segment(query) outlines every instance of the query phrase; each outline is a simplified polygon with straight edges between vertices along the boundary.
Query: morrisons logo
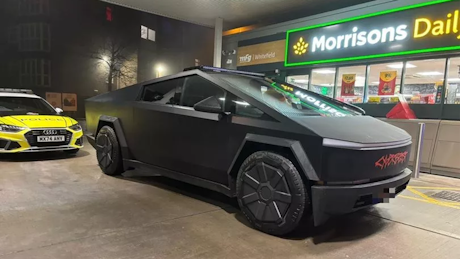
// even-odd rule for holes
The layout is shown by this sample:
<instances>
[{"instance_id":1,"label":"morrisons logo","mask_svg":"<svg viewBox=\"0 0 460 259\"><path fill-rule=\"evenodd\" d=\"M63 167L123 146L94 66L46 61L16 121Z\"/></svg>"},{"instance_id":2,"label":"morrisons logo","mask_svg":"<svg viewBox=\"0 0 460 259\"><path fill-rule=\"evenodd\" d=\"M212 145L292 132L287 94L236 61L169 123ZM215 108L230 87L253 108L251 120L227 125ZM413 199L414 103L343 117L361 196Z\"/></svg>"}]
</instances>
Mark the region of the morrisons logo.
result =
<instances>
[{"instance_id":1,"label":"morrisons logo","mask_svg":"<svg viewBox=\"0 0 460 259\"><path fill-rule=\"evenodd\" d=\"M407 30L408 26L406 24L402 24L397 26L371 30L370 31L360 30L359 27L354 27L351 33L330 37L326 37L325 35L314 37L312 41L311 48L311 52L324 51L330 51L340 49L359 47L367 45L372 45L380 43L392 42L405 40L408 36Z\"/></svg>"},{"instance_id":2,"label":"morrisons logo","mask_svg":"<svg viewBox=\"0 0 460 259\"><path fill-rule=\"evenodd\" d=\"M303 55L310 51L311 53L359 47L384 43L389 43L403 41L411 37L415 39L430 37L437 37L453 35L456 39L460 39L460 10L453 10L445 14L445 19L432 20L424 17L418 17L412 22L403 23L393 26L368 30L362 30L357 26L353 27L350 33L334 36L330 36L322 35L313 37L310 44L306 42L304 38L300 37L293 45L294 54L299 55ZM409 35L409 29L413 30L413 35Z\"/></svg>"}]
</instances>

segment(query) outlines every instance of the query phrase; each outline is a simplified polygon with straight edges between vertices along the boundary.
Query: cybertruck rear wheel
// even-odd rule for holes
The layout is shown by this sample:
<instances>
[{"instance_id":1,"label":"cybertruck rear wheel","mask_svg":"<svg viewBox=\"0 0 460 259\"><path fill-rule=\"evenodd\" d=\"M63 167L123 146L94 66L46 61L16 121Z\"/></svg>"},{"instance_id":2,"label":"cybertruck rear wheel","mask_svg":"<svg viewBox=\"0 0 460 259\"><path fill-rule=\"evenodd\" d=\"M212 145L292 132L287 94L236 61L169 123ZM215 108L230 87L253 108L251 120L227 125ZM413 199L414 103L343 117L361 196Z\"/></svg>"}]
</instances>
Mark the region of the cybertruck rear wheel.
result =
<instances>
[{"instance_id":1,"label":"cybertruck rear wheel","mask_svg":"<svg viewBox=\"0 0 460 259\"><path fill-rule=\"evenodd\" d=\"M253 154L246 159L240 168L237 179L237 197L239 205L243 213L253 227L266 233L279 236L287 234L295 229L299 224L305 214L310 212L310 200L303 181L299 173L296 168L290 160L280 155L270 152L261 151Z\"/></svg>"},{"instance_id":2,"label":"cybertruck rear wheel","mask_svg":"<svg viewBox=\"0 0 460 259\"><path fill-rule=\"evenodd\" d=\"M96 148L97 158L99 166L104 173L111 176L123 174L123 169L121 151L119 143L114 129L109 126L105 126L101 128L96 137Z\"/></svg>"}]
</instances>

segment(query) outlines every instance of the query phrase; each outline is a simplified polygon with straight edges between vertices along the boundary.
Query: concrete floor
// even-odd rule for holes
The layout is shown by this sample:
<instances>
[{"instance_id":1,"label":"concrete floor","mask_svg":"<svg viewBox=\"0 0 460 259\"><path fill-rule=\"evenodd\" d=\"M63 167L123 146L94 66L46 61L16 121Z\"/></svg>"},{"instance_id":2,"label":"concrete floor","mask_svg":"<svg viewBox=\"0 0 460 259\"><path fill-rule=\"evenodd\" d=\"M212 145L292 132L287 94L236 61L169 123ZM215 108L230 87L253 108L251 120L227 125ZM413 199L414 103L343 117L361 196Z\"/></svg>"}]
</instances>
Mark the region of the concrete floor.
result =
<instances>
[{"instance_id":1,"label":"concrete floor","mask_svg":"<svg viewBox=\"0 0 460 259\"><path fill-rule=\"evenodd\" d=\"M267 235L250 228L238 212L236 202L217 193L160 177L142 177L140 172L131 173L127 177L115 178L103 175L97 165L94 150L88 146L75 157L66 157L59 154L44 154L0 157L0 259L27 258L221 258L434 258L460 258L460 203L455 203L430 199L430 195L442 188L460 189L460 180L424 174L420 179L411 181L412 189L404 191L403 196L370 209L338 218L319 228L308 230L308 225L302 227L295 233L286 238L279 238Z\"/></svg>"}]
</instances>

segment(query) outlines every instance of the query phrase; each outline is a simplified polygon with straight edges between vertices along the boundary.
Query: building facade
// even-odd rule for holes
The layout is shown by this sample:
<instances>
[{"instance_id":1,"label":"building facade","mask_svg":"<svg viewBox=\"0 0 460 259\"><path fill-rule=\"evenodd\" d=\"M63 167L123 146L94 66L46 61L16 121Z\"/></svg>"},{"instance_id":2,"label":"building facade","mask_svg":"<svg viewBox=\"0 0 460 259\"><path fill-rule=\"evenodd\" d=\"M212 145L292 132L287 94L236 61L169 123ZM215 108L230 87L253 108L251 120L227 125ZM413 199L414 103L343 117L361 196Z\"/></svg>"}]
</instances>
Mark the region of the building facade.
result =
<instances>
[{"instance_id":1,"label":"building facade","mask_svg":"<svg viewBox=\"0 0 460 259\"><path fill-rule=\"evenodd\" d=\"M225 53L236 53L224 57L222 66L272 74L276 70L281 77L289 82L336 99L363 107L371 116L384 117L399 100L399 93L410 103L418 118L460 120L460 48L458 42L460 26L459 1L424 1L413 0L409 1L377 1L332 12L321 14L228 37L224 41Z\"/></svg>"},{"instance_id":2,"label":"building facade","mask_svg":"<svg viewBox=\"0 0 460 259\"><path fill-rule=\"evenodd\" d=\"M179 72L185 67L201 64L211 65L213 56L213 29L105 3L97 0L6 0L0 3L2 12L0 16L0 72L1 88L16 88L31 89L36 93L44 97L49 93L74 93L78 98L78 108L71 114L78 117L84 116L84 99L98 94L157 77Z\"/></svg>"},{"instance_id":3,"label":"building facade","mask_svg":"<svg viewBox=\"0 0 460 259\"><path fill-rule=\"evenodd\" d=\"M460 147L460 0L378 0L372 2L269 26L225 37L223 45L223 67L264 73L269 76L276 77L298 86L329 97L361 107L369 115L380 118L405 130L411 134L415 144L418 136L419 123L426 123L426 131L423 137L421 163L423 171L460 177L460 163L458 157ZM418 119L412 120L389 120L385 118L390 112L395 113L396 106L400 101L408 103ZM414 144L410 160L413 164L416 145Z\"/></svg>"}]
</instances>

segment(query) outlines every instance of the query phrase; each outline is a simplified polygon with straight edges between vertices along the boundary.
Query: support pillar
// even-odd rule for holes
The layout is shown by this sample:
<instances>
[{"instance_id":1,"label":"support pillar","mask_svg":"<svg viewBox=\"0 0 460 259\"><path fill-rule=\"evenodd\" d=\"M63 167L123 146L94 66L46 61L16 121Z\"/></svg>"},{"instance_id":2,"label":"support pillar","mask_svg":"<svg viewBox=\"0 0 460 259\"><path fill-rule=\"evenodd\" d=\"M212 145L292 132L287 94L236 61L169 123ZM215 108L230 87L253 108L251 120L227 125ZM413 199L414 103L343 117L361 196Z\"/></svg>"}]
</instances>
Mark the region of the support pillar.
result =
<instances>
[{"instance_id":1,"label":"support pillar","mask_svg":"<svg viewBox=\"0 0 460 259\"><path fill-rule=\"evenodd\" d=\"M213 66L216 67L221 67L222 47L222 39L223 23L223 19L221 18L216 18L215 22L215 26L214 45L214 53Z\"/></svg>"}]
</instances>

